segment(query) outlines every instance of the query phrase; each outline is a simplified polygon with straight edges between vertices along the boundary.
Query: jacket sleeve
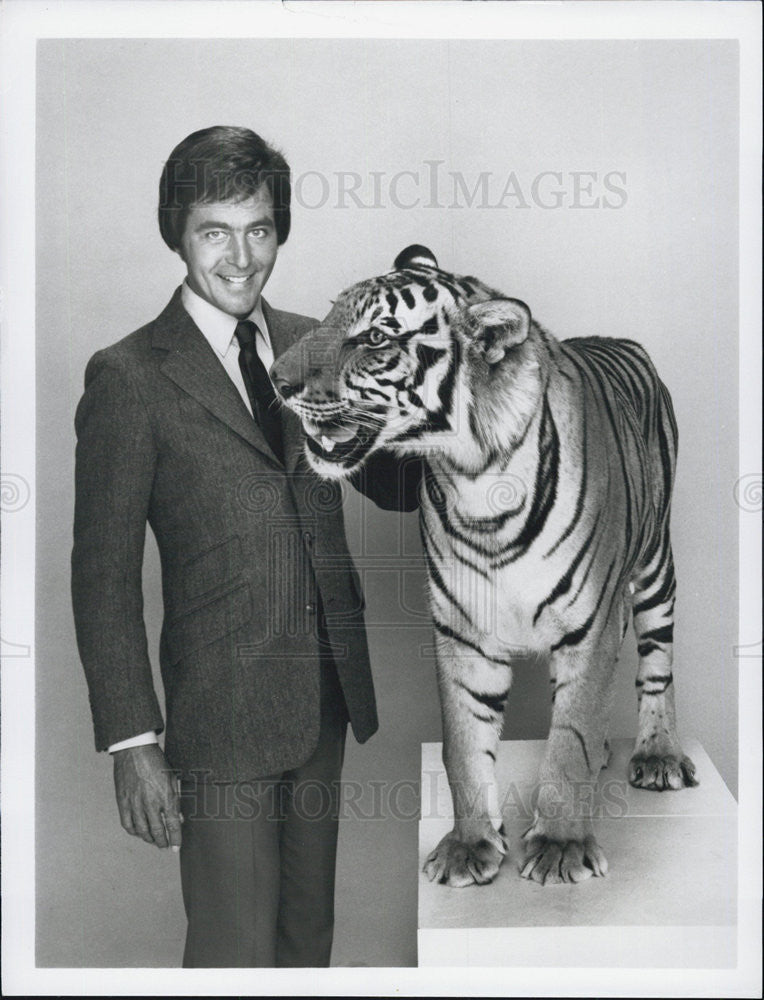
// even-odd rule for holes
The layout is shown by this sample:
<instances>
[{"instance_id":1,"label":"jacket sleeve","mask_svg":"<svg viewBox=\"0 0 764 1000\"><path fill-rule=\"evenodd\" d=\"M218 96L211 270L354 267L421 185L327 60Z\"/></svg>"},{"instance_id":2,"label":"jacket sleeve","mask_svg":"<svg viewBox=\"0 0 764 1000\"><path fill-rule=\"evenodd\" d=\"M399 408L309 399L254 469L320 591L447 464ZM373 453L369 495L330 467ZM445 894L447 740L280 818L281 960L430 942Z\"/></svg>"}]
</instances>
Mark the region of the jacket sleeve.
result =
<instances>
[{"instance_id":1,"label":"jacket sleeve","mask_svg":"<svg viewBox=\"0 0 764 1000\"><path fill-rule=\"evenodd\" d=\"M87 681L97 750L152 729L162 731L163 722L153 683L143 616L142 571L146 524L156 461L156 453L148 414L135 383L121 359L101 351L90 360L85 377L85 390L75 417L76 434L74 543L72 554L72 599L78 646Z\"/></svg>"},{"instance_id":2,"label":"jacket sleeve","mask_svg":"<svg viewBox=\"0 0 764 1000\"><path fill-rule=\"evenodd\" d=\"M398 457L392 451L380 450L372 455L362 467L349 478L353 487L369 498L383 510L412 511L419 508L419 489L423 476L424 460L415 456Z\"/></svg>"}]
</instances>

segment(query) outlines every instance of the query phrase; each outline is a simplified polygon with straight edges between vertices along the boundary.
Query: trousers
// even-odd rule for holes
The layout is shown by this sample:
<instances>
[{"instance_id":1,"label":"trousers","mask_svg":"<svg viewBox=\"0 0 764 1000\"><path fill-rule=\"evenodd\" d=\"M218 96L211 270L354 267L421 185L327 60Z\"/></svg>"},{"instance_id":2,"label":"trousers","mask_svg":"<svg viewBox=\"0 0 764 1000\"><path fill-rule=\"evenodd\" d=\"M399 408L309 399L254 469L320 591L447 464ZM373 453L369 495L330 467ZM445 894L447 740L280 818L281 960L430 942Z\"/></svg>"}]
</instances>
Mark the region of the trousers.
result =
<instances>
[{"instance_id":1,"label":"trousers","mask_svg":"<svg viewBox=\"0 0 764 1000\"><path fill-rule=\"evenodd\" d=\"M334 890L338 828L339 786L349 717L332 657L321 657L321 725L317 747L307 762L291 770L252 781L235 783L185 782L181 783L181 808L184 819L180 857L182 893L188 924L183 960L183 967L329 967L334 927Z\"/></svg>"}]
</instances>

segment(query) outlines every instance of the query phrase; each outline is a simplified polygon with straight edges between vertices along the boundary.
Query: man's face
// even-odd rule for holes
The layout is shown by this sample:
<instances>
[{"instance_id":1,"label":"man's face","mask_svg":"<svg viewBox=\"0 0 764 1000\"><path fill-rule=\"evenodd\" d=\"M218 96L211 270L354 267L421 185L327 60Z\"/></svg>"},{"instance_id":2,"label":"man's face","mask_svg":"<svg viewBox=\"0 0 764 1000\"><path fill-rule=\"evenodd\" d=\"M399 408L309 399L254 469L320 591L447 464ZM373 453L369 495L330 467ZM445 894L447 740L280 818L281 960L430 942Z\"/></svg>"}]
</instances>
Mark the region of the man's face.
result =
<instances>
[{"instance_id":1,"label":"man's face","mask_svg":"<svg viewBox=\"0 0 764 1000\"><path fill-rule=\"evenodd\" d=\"M252 196L240 201L196 203L189 210L179 252L187 267L187 280L191 289L201 297L229 315L242 319L252 311L275 263L278 247L272 200L264 185Z\"/></svg>"}]
</instances>

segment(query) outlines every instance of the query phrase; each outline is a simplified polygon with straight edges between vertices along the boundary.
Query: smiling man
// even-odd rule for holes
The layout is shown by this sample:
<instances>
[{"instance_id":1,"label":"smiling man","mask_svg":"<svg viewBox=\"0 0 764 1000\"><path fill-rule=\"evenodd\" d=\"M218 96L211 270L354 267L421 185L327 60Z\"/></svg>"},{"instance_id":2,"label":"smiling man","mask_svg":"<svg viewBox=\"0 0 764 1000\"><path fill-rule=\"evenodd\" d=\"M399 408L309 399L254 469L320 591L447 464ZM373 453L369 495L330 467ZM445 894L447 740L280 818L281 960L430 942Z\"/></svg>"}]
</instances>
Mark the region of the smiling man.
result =
<instances>
[{"instance_id":1,"label":"smiling man","mask_svg":"<svg viewBox=\"0 0 764 1000\"><path fill-rule=\"evenodd\" d=\"M315 324L311 319L273 309L260 297L290 228L290 179L286 160L249 129L218 126L193 133L175 147L160 181L159 224L162 237L187 267L186 279L157 319L92 357L77 414L76 499L72 564L73 603L79 649L88 684L97 748L112 753L119 816L125 831L161 848L177 850L188 925L184 966L327 966L332 945L338 790L348 721L360 742L378 728L363 620L363 598L345 541L341 494L309 471L298 418L279 408L267 371L272 362ZM155 534L161 559L164 616L159 652L167 721L163 749L157 740L165 725L153 683L143 618L142 569L146 523ZM398 488L397 464L385 454L366 480L369 495L383 508L415 506L416 479Z\"/></svg>"},{"instance_id":2,"label":"smiling man","mask_svg":"<svg viewBox=\"0 0 764 1000\"><path fill-rule=\"evenodd\" d=\"M213 202L209 204L194 204L189 211L178 251L188 268L187 285L197 295L227 315L235 317L247 317L258 304L260 293L269 277L276 259L279 242L275 224L273 201L268 191L261 189L239 202Z\"/></svg>"}]
</instances>

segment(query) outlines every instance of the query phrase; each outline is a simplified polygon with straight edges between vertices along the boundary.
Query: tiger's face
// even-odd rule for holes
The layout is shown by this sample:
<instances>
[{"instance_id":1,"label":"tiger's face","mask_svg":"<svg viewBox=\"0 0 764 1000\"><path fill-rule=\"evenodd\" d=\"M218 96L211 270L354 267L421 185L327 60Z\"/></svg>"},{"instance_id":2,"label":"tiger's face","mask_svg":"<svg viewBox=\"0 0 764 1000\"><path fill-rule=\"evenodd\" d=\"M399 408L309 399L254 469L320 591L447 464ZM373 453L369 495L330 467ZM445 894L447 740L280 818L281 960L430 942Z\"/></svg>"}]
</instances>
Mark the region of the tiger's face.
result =
<instances>
[{"instance_id":1,"label":"tiger's face","mask_svg":"<svg viewBox=\"0 0 764 1000\"><path fill-rule=\"evenodd\" d=\"M317 473L336 478L349 475L374 451L385 446L401 453L423 452L444 436L466 426L460 419L469 407L473 379L464 379L464 361L490 368L504 358L510 340L525 340L531 317L524 304L501 296L473 277L458 277L439 269L432 253L418 246L405 250L396 260L396 270L354 285L340 294L324 321L276 361L270 374L283 401L303 420L308 459Z\"/></svg>"}]
</instances>

